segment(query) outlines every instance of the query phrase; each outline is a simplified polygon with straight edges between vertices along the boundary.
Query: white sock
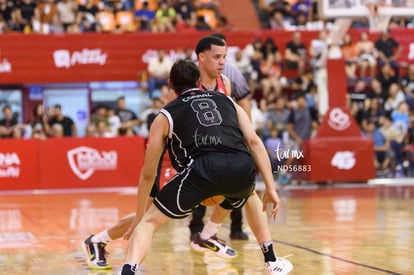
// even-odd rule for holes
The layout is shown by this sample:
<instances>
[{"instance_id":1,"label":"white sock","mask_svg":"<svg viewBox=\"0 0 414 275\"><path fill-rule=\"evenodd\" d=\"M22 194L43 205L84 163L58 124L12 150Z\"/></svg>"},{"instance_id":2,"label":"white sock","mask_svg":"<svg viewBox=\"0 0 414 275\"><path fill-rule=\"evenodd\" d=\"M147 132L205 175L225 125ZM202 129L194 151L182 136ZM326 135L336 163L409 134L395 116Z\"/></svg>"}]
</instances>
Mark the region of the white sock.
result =
<instances>
[{"instance_id":1,"label":"white sock","mask_svg":"<svg viewBox=\"0 0 414 275\"><path fill-rule=\"evenodd\" d=\"M91 239L92 242L99 243L99 242L108 243L112 240L109 235L107 228L99 233L93 236Z\"/></svg>"},{"instance_id":2,"label":"white sock","mask_svg":"<svg viewBox=\"0 0 414 275\"><path fill-rule=\"evenodd\" d=\"M210 238L212 236L216 234L221 226L221 224L215 223L214 223L209 219L207 223L205 225L200 235L201 239L206 240Z\"/></svg>"}]
</instances>

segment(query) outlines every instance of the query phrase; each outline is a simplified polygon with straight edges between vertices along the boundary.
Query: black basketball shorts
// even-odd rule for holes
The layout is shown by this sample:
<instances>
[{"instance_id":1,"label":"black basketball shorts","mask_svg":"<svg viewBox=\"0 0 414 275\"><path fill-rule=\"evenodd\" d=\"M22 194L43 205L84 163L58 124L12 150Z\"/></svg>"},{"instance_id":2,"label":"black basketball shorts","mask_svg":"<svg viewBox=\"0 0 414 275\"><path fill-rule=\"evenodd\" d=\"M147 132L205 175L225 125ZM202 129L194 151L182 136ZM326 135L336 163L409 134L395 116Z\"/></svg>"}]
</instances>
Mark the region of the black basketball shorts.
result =
<instances>
[{"instance_id":1,"label":"black basketball shorts","mask_svg":"<svg viewBox=\"0 0 414 275\"><path fill-rule=\"evenodd\" d=\"M184 218L190 214L194 208L207 198L218 195L222 195L226 198L219 206L229 210L242 207L255 188L255 166L252 158L249 154L244 152L232 153L224 153L210 152L197 157L190 166L182 171L169 181L155 198L154 203L159 210L169 217L175 219Z\"/></svg>"}]
</instances>

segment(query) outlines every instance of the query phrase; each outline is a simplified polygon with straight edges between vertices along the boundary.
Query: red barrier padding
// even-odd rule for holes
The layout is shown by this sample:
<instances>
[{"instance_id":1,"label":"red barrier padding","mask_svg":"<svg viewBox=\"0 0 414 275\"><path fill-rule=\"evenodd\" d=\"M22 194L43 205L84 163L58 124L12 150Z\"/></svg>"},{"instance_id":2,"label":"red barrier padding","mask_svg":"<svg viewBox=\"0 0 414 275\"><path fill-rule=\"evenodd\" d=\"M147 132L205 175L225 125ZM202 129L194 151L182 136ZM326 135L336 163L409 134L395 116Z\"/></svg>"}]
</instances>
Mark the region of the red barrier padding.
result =
<instances>
[{"instance_id":1,"label":"red barrier padding","mask_svg":"<svg viewBox=\"0 0 414 275\"><path fill-rule=\"evenodd\" d=\"M0 144L0 190L22 190L31 189L39 184L39 153L38 140L25 140L5 139L1 139Z\"/></svg>"},{"instance_id":2,"label":"red barrier padding","mask_svg":"<svg viewBox=\"0 0 414 275\"><path fill-rule=\"evenodd\" d=\"M137 186L140 172L144 161L144 139L140 137L120 137L118 138L67 138L40 140L2 140L0 150L0 190L39 189L70 188L109 187L128 186Z\"/></svg>"},{"instance_id":3,"label":"red barrier padding","mask_svg":"<svg viewBox=\"0 0 414 275\"><path fill-rule=\"evenodd\" d=\"M295 176L305 180L317 182L327 182L331 181L335 182L362 182L375 177L373 142L371 138L362 137L359 127L352 116L346 108L335 107L328 110L321 124L318 132L315 138L308 140L303 143L303 157L301 161L307 169Z\"/></svg>"},{"instance_id":4,"label":"red barrier padding","mask_svg":"<svg viewBox=\"0 0 414 275\"><path fill-rule=\"evenodd\" d=\"M347 137L343 138L337 137L330 137L328 138L318 138L305 141L303 145L304 161L308 166L308 171L302 174L302 179L315 182L364 182L375 177L374 163L373 142L370 138L356 137Z\"/></svg>"}]
</instances>

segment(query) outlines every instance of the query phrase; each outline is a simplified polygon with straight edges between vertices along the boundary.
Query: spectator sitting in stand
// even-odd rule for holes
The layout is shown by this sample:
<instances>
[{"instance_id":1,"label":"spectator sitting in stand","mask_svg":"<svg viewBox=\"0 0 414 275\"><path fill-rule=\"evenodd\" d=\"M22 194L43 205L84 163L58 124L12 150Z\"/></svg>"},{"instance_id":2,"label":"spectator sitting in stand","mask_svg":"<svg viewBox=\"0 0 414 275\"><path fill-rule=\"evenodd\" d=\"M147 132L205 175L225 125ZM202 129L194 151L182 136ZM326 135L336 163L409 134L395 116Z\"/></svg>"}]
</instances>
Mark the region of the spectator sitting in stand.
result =
<instances>
[{"instance_id":1,"label":"spectator sitting in stand","mask_svg":"<svg viewBox=\"0 0 414 275\"><path fill-rule=\"evenodd\" d=\"M117 108L115 114L119 117L121 122L121 126L120 128L132 131L135 134L134 128L137 126L137 127L141 126L143 122L137 116L133 111L126 108L126 106L125 97L122 96L117 99Z\"/></svg>"},{"instance_id":2,"label":"spectator sitting in stand","mask_svg":"<svg viewBox=\"0 0 414 275\"><path fill-rule=\"evenodd\" d=\"M385 116L386 115L385 111L383 107L380 103L379 104L380 100L378 97L372 97L369 101L369 105L367 109L362 112L362 121L361 126L362 124L362 130L365 130L368 124L370 123L374 123L377 128L380 127L380 123L381 117Z\"/></svg>"},{"instance_id":3,"label":"spectator sitting in stand","mask_svg":"<svg viewBox=\"0 0 414 275\"><path fill-rule=\"evenodd\" d=\"M43 106L43 104L36 104L33 110L33 118L31 122L30 120L30 125L32 128L32 137L34 138L45 139L50 131L50 125L48 124L47 117L44 113Z\"/></svg>"},{"instance_id":4,"label":"spectator sitting in stand","mask_svg":"<svg viewBox=\"0 0 414 275\"><path fill-rule=\"evenodd\" d=\"M166 0L164 0L160 2L159 7L155 14L155 18L153 24L152 31L155 32L172 32L175 30L176 16L176 12L174 8L170 6Z\"/></svg>"},{"instance_id":5,"label":"spectator sitting in stand","mask_svg":"<svg viewBox=\"0 0 414 275\"><path fill-rule=\"evenodd\" d=\"M391 158L389 154L390 146L390 141L386 139L384 135L379 128L376 127L375 123L371 122L368 122L366 128L363 133L365 137L366 136L372 138L374 145L374 165L377 172L377 176L381 177L387 174L390 167L391 162Z\"/></svg>"},{"instance_id":6,"label":"spectator sitting in stand","mask_svg":"<svg viewBox=\"0 0 414 275\"><path fill-rule=\"evenodd\" d=\"M351 102L355 102L358 104L359 108L363 108L364 106L364 102L368 97L369 99L369 93L367 89L366 84L364 80L360 79L361 80L358 80L354 87L351 91L349 91L348 95L351 101Z\"/></svg>"},{"instance_id":7,"label":"spectator sitting in stand","mask_svg":"<svg viewBox=\"0 0 414 275\"><path fill-rule=\"evenodd\" d=\"M384 107L385 111L390 112L391 112L397 109L399 105L403 102L405 102L405 96L398 83L392 83L390 87L389 88L389 94L384 105Z\"/></svg>"},{"instance_id":8,"label":"spectator sitting in stand","mask_svg":"<svg viewBox=\"0 0 414 275\"><path fill-rule=\"evenodd\" d=\"M404 139L404 133L393 124L389 116L385 116L381 118L381 126L380 130L390 145L390 147L386 154L390 158L391 162L391 171L389 171L390 176L395 177L404 177L403 168L403 156L402 151L403 145L402 143Z\"/></svg>"},{"instance_id":9,"label":"spectator sitting in stand","mask_svg":"<svg viewBox=\"0 0 414 275\"><path fill-rule=\"evenodd\" d=\"M62 124L58 123L53 123L51 127L51 137L54 138L60 138L64 137L64 128Z\"/></svg>"},{"instance_id":10,"label":"spectator sitting in stand","mask_svg":"<svg viewBox=\"0 0 414 275\"><path fill-rule=\"evenodd\" d=\"M207 23L204 16L202 15L200 15L196 17L196 21L195 26L196 30L201 31L210 31L212 30L211 26Z\"/></svg>"},{"instance_id":11,"label":"spectator sitting in stand","mask_svg":"<svg viewBox=\"0 0 414 275\"><path fill-rule=\"evenodd\" d=\"M406 96L406 100L410 107L410 109L414 110L414 63L412 63L408 65L407 69L407 73L402 77L401 82L401 86Z\"/></svg>"},{"instance_id":12,"label":"spectator sitting in stand","mask_svg":"<svg viewBox=\"0 0 414 275\"><path fill-rule=\"evenodd\" d=\"M375 78L376 60L376 52L374 43L369 39L367 32L361 32L360 36L360 40L356 43L355 47L356 53L357 51L358 59L357 64L360 70L360 78L366 77L366 72L369 67L369 78Z\"/></svg>"},{"instance_id":13,"label":"spectator sitting in stand","mask_svg":"<svg viewBox=\"0 0 414 275\"><path fill-rule=\"evenodd\" d=\"M380 68L380 72L376 79L380 82L381 86L381 96L384 102L386 101L389 95L389 91L390 87L393 83L397 83L399 82L397 77L393 69L392 69L390 64L386 63Z\"/></svg>"},{"instance_id":14,"label":"spectator sitting in stand","mask_svg":"<svg viewBox=\"0 0 414 275\"><path fill-rule=\"evenodd\" d=\"M148 82L148 89L150 98L153 98L153 94L163 86L167 85L167 82L169 75L170 70L172 66L172 63L170 59L166 54L165 49L160 48L162 49L158 49L156 57L150 59L148 65L148 75L149 73Z\"/></svg>"},{"instance_id":15,"label":"spectator sitting in stand","mask_svg":"<svg viewBox=\"0 0 414 275\"><path fill-rule=\"evenodd\" d=\"M306 53L306 47L302 42L301 37L301 33L299 32L294 32L292 36L292 40L287 43L285 49L285 62L287 69L297 69L298 76L299 75L300 75L304 72L307 58Z\"/></svg>"},{"instance_id":16,"label":"spectator sitting in stand","mask_svg":"<svg viewBox=\"0 0 414 275\"><path fill-rule=\"evenodd\" d=\"M152 100L151 106L144 110L140 115L140 117L143 122L140 129L140 135L146 137L148 136L150 126L153 120L160 110L165 104L164 98L160 97L157 97Z\"/></svg>"},{"instance_id":17,"label":"spectator sitting in stand","mask_svg":"<svg viewBox=\"0 0 414 275\"><path fill-rule=\"evenodd\" d=\"M17 119L18 118L18 114L12 112L11 106L6 104L2 109L3 115L3 119L0 120L0 137L3 138L20 138L22 135L20 130L20 126Z\"/></svg>"},{"instance_id":18,"label":"spectator sitting in stand","mask_svg":"<svg viewBox=\"0 0 414 275\"><path fill-rule=\"evenodd\" d=\"M375 47L378 51L378 58L379 66L381 67L385 64L389 64L394 70L395 74L398 79L399 75L399 68L398 59L400 56L402 50L402 46L391 36L389 30L387 30L382 32L380 36L375 42Z\"/></svg>"},{"instance_id":19,"label":"spectator sitting in stand","mask_svg":"<svg viewBox=\"0 0 414 275\"><path fill-rule=\"evenodd\" d=\"M55 124L61 124L63 128L63 135L67 137L67 136L71 136L76 137L77 135L77 128L75 124L72 119L67 116L63 115L62 110L62 108L60 104L56 104L53 108L53 114L52 118L48 121L49 125L52 126ZM53 135L53 129L52 131L51 135L52 133Z\"/></svg>"},{"instance_id":20,"label":"spectator sitting in stand","mask_svg":"<svg viewBox=\"0 0 414 275\"><path fill-rule=\"evenodd\" d=\"M282 164L281 160L279 160L278 154L278 150L284 149L283 148L282 140L279 136L279 130L276 128L278 127L274 127L270 129L270 136L265 140L264 144L267 151L269 155L272 166L273 171L277 171L277 165L278 165Z\"/></svg>"},{"instance_id":21,"label":"spectator sitting in stand","mask_svg":"<svg viewBox=\"0 0 414 275\"><path fill-rule=\"evenodd\" d=\"M135 11L134 16L135 19L140 30L145 31L150 31L151 29L151 24L155 17L155 11L154 11L149 8L149 4L148 1L144 1L141 9Z\"/></svg>"},{"instance_id":22,"label":"spectator sitting in stand","mask_svg":"<svg viewBox=\"0 0 414 275\"><path fill-rule=\"evenodd\" d=\"M356 74L357 64L357 58L358 56L355 43L353 43L351 35L348 33L346 33L343 38L343 43L342 41L341 48L342 56L345 61L345 70L348 80L356 80L357 78Z\"/></svg>"}]
</instances>

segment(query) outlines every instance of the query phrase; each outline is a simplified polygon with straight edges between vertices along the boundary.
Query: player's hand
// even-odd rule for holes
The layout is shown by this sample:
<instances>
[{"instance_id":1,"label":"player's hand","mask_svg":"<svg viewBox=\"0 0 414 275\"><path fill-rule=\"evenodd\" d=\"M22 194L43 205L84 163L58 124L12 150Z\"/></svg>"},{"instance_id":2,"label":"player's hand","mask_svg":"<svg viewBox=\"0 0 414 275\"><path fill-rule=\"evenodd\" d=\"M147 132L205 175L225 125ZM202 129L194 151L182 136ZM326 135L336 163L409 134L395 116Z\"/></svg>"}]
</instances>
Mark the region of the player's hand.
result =
<instances>
[{"instance_id":1,"label":"player's hand","mask_svg":"<svg viewBox=\"0 0 414 275\"><path fill-rule=\"evenodd\" d=\"M139 222L139 221L136 217L132 222L128 229L123 236L124 241L125 240L129 240L135 229Z\"/></svg>"},{"instance_id":2,"label":"player's hand","mask_svg":"<svg viewBox=\"0 0 414 275\"><path fill-rule=\"evenodd\" d=\"M279 207L280 203L280 199L278 195L276 190L267 191L267 189L263 197L263 211L266 211L267 205L269 203L271 203L273 205L270 216L271 218L271 219L275 220L278 214Z\"/></svg>"}]
</instances>

